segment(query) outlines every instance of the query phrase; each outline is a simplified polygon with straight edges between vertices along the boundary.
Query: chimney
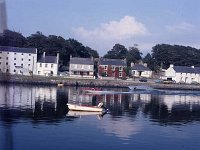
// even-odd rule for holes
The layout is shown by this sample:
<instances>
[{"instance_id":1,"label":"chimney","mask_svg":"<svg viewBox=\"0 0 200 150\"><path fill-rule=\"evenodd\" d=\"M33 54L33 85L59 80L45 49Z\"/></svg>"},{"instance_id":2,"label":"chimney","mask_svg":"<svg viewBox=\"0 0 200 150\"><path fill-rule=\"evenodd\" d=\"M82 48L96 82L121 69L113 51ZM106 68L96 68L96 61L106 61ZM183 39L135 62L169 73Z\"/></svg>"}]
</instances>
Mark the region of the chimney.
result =
<instances>
[{"instance_id":1,"label":"chimney","mask_svg":"<svg viewBox=\"0 0 200 150\"><path fill-rule=\"evenodd\" d=\"M45 57L46 52L43 52L43 57Z\"/></svg>"},{"instance_id":2,"label":"chimney","mask_svg":"<svg viewBox=\"0 0 200 150\"><path fill-rule=\"evenodd\" d=\"M59 66L59 53L57 53L57 63Z\"/></svg>"},{"instance_id":3,"label":"chimney","mask_svg":"<svg viewBox=\"0 0 200 150\"><path fill-rule=\"evenodd\" d=\"M133 67L135 65L132 61L131 63L131 67Z\"/></svg>"}]
</instances>

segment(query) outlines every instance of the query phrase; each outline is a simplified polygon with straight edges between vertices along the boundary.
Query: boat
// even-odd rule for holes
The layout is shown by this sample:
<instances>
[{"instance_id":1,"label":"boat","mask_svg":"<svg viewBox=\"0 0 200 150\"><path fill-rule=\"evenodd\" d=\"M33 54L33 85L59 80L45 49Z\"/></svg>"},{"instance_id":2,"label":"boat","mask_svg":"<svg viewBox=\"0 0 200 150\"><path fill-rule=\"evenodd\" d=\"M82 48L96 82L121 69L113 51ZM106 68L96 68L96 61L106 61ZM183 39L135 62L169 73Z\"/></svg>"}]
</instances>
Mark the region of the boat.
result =
<instances>
[{"instance_id":1,"label":"boat","mask_svg":"<svg viewBox=\"0 0 200 150\"><path fill-rule=\"evenodd\" d=\"M131 90L145 90L147 91L156 90L152 88L153 87L147 86L129 86L127 87Z\"/></svg>"},{"instance_id":2,"label":"boat","mask_svg":"<svg viewBox=\"0 0 200 150\"><path fill-rule=\"evenodd\" d=\"M59 87L63 87L65 85L61 82L56 85Z\"/></svg>"},{"instance_id":3,"label":"boat","mask_svg":"<svg viewBox=\"0 0 200 150\"><path fill-rule=\"evenodd\" d=\"M81 105L71 104L67 104L67 105L69 109L69 110L78 111L94 112L102 112L106 111L105 106L104 108L103 103L99 103L98 106L87 106Z\"/></svg>"},{"instance_id":4,"label":"boat","mask_svg":"<svg viewBox=\"0 0 200 150\"><path fill-rule=\"evenodd\" d=\"M101 89L97 88L82 88L82 91L85 93L92 93L96 92L97 93L101 92Z\"/></svg>"}]
</instances>

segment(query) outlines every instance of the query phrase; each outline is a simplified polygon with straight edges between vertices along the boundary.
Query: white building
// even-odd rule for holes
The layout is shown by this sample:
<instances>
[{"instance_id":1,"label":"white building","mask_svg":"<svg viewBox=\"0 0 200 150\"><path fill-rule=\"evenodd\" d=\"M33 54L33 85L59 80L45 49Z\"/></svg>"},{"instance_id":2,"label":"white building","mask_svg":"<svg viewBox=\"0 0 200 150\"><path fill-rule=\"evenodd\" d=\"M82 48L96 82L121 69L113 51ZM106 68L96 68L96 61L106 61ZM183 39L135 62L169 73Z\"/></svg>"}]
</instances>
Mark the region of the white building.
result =
<instances>
[{"instance_id":1,"label":"white building","mask_svg":"<svg viewBox=\"0 0 200 150\"><path fill-rule=\"evenodd\" d=\"M5 73L13 74L30 75L38 73L36 72L37 54L37 49L35 48L24 48L14 47L0 46L0 72Z\"/></svg>"},{"instance_id":2,"label":"white building","mask_svg":"<svg viewBox=\"0 0 200 150\"><path fill-rule=\"evenodd\" d=\"M152 76L152 70L151 70L148 68L146 63L142 64L137 64L131 63L131 67L130 74L134 77L142 77L151 78Z\"/></svg>"},{"instance_id":3,"label":"white building","mask_svg":"<svg viewBox=\"0 0 200 150\"><path fill-rule=\"evenodd\" d=\"M92 58L82 58L74 57L70 57L69 73L71 77L79 77L94 78L94 62Z\"/></svg>"},{"instance_id":4,"label":"white building","mask_svg":"<svg viewBox=\"0 0 200 150\"><path fill-rule=\"evenodd\" d=\"M59 55L57 52L57 56L46 56L45 53L46 52L44 52L42 57L38 60L37 65L37 75L50 76L57 76L58 72L59 60Z\"/></svg>"},{"instance_id":5,"label":"white building","mask_svg":"<svg viewBox=\"0 0 200 150\"><path fill-rule=\"evenodd\" d=\"M191 67L183 66L178 66L170 65L170 66L165 72L165 77L166 79L175 80L177 84L178 83L181 82L189 83L196 82L200 83L200 67L196 67L192 66Z\"/></svg>"}]
</instances>

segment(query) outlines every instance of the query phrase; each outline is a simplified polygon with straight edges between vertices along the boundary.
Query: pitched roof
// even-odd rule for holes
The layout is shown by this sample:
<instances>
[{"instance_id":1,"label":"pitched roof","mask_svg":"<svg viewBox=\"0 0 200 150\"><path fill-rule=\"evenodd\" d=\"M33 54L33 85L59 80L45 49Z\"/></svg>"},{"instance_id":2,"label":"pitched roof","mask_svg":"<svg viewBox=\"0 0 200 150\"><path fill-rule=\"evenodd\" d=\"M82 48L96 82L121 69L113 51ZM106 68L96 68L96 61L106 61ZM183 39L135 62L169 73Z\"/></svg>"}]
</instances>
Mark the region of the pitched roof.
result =
<instances>
[{"instance_id":1,"label":"pitched roof","mask_svg":"<svg viewBox=\"0 0 200 150\"><path fill-rule=\"evenodd\" d=\"M144 66L145 65L139 64L135 64L132 68L131 66L131 70L145 71L151 71L149 68Z\"/></svg>"},{"instance_id":2,"label":"pitched roof","mask_svg":"<svg viewBox=\"0 0 200 150\"><path fill-rule=\"evenodd\" d=\"M94 65L94 61L90 58L81 58L75 57L71 57L70 60L70 64L79 64L90 65Z\"/></svg>"},{"instance_id":3,"label":"pitched roof","mask_svg":"<svg viewBox=\"0 0 200 150\"><path fill-rule=\"evenodd\" d=\"M126 66L126 62L124 60L120 59L113 59L101 58L99 62L99 65L111 65L122 66Z\"/></svg>"},{"instance_id":4,"label":"pitched roof","mask_svg":"<svg viewBox=\"0 0 200 150\"><path fill-rule=\"evenodd\" d=\"M13 47L4 46L0 46L0 51L10 52L25 53L32 53L36 54L37 53L37 49L35 48L27 48Z\"/></svg>"},{"instance_id":5,"label":"pitched roof","mask_svg":"<svg viewBox=\"0 0 200 150\"><path fill-rule=\"evenodd\" d=\"M46 57L42 57L37 61L40 63L57 63L57 56L44 56Z\"/></svg>"},{"instance_id":6,"label":"pitched roof","mask_svg":"<svg viewBox=\"0 0 200 150\"><path fill-rule=\"evenodd\" d=\"M186 66L174 66L173 68L176 72L183 73L200 73L200 67L194 67L194 68Z\"/></svg>"}]
</instances>

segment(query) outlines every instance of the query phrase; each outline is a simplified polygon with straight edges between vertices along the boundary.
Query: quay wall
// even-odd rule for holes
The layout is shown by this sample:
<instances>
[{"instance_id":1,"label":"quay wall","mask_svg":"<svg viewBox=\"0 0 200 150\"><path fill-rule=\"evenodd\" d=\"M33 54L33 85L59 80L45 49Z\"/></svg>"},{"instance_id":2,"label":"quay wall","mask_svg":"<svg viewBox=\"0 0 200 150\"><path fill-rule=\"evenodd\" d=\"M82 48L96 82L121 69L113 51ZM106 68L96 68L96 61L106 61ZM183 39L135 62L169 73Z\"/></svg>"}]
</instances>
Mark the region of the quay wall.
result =
<instances>
[{"instance_id":1,"label":"quay wall","mask_svg":"<svg viewBox=\"0 0 200 150\"><path fill-rule=\"evenodd\" d=\"M12 75L0 74L0 82L3 83L11 83L20 84L39 85L56 86L60 83L63 83L65 87L66 86L80 86L99 87L105 87L122 88L126 88L129 86L141 86L139 85L149 86L153 88L160 89L182 90L200 90L200 85L182 84L165 84L150 82L142 82L130 80L117 80L95 79L90 79L74 78L54 77L33 76Z\"/></svg>"}]
</instances>

